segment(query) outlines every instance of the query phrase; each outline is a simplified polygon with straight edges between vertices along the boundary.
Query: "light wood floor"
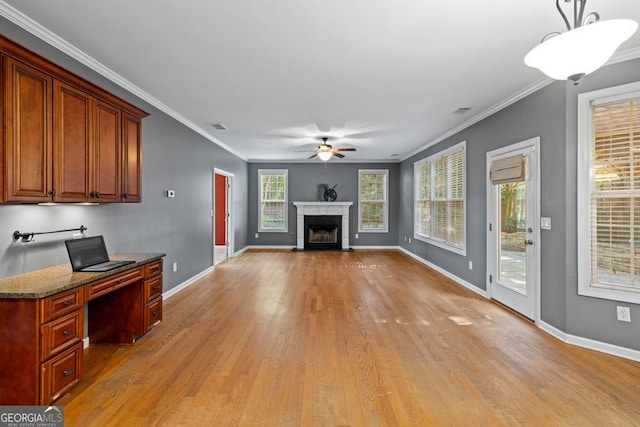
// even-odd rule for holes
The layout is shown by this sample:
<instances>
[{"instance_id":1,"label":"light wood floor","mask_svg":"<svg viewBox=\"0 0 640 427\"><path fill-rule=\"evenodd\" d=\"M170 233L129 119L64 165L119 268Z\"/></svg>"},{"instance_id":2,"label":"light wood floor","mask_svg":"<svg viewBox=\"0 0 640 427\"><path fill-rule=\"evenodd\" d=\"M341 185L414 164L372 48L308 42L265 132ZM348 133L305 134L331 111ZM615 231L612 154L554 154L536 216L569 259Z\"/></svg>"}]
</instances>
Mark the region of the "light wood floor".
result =
<instances>
[{"instance_id":1,"label":"light wood floor","mask_svg":"<svg viewBox=\"0 0 640 427\"><path fill-rule=\"evenodd\" d=\"M640 425L640 363L634 362L564 344L501 307L469 291L397 251L358 250L352 253L268 251L247 253L219 264L214 272L164 302L164 323L132 347L90 347L85 354L85 378L60 404L65 406L66 426L150 425L229 426L409 426L557 425L578 426Z\"/></svg>"}]
</instances>

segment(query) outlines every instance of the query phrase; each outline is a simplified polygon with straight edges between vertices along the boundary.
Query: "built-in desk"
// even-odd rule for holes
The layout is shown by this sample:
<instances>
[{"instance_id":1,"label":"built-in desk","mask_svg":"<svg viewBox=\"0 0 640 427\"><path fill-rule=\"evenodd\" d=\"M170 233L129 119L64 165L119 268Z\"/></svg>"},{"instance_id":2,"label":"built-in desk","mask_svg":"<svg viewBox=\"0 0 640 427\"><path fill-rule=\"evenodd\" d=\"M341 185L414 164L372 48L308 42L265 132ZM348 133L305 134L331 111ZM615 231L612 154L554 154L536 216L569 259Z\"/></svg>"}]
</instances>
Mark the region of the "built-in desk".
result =
<instances>
[{"instance_id":1,"label":"built-in desk","mask_svg":"<svg viewBox=\"0 0 640 427\"><path fill-rule=\"evenodd\" d=\"M133 344L162 320L162 275L164 254L149 254L112 254L112 260L134 260L134 263L103 273L72 272L69 265L57 266L6 278L0 280L0 405L47 405L58 399L82 378L85 303L86 307L89 344Z\"/></svg>"}]
</instances>

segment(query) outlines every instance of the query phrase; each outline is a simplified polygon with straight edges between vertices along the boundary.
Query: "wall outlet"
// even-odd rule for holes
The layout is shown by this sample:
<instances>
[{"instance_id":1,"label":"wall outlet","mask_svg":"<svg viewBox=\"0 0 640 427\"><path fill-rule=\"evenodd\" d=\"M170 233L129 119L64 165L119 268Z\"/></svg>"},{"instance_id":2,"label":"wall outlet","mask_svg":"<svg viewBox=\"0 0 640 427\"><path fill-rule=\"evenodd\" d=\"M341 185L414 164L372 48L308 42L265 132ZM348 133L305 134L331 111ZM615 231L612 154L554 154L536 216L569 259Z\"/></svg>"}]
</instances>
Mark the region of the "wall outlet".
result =
<instances>
[{"instance_id":1,"label":"wall outlet","mask_svg":"<svg viewBox=\"0 0 640 427\"><path fill-rule=\"evenodd\" d=\"M170 198L174 198L175 196L175 191L173 190L167 190L167 197Z\"/></svg>"},{"instance_id":2,"label":"wall outlet","mask_svg":"<svg viewBox=\"0 0 640 427\"><path fill-rule=\"evenodd\" d=\"M404 242L408 241L407 240L407 236L404 236Z\"/></svg>"},{"instance_id":3,"label":"wall outlet","mask_svg":"<svg viewBox=\"0 0 640 427\"><path fill-rule=\"evenodd\" d=\"M627 322L631 322L630 315L630 309L629 307L617 306L617 319L618 321Z\"/></svg>"},{"instance_id":4,"label":"wall outlet","mask_svg":"<svg viewBox=\"0 0 640 427\"><path fill-rule=\"evenodd\" d=\"M469 270L472 270L473 268L473 264L471 260L470 262L469 260L468 265Z\"/></svg>"},{"instance_id":5,"label":"wall outlet","mask_svg":"<svg viewBox=\"0 0 640 427\"><path fill-rule=\"evenodd\" d=\"M412 240L410 237L409 239L409 244L413 243L412 242Z\"/></svg>"},{"instance_id":6,"label":"wall outlet","mask_svg":"<svg viewBox=\"0 0 640 427\"><path fill-rule=\"evenodd\" d=\"M359 239L359 234L357 233L355 233L355 239Z\"/></svg>"},{"instance_id":7,"label":"wall outlet","mask_svg":"<svg viewBox=\"0 0 640 427\"><path fill-rule=\"evenodd\" d=\"M177 262L174 262L172 268L173 272L176 272L177 270Z\"/></svg>"},{"instance_id":8,"label":"wall outlet","mask_svg":"<svg viewBox=\"0 0 640 427\"><path fill-rule=\"evenodd\" d=\"M257 233L255 233L255 238L258 239L259 238L259 234Z\"/></svg>"}]
</instances>

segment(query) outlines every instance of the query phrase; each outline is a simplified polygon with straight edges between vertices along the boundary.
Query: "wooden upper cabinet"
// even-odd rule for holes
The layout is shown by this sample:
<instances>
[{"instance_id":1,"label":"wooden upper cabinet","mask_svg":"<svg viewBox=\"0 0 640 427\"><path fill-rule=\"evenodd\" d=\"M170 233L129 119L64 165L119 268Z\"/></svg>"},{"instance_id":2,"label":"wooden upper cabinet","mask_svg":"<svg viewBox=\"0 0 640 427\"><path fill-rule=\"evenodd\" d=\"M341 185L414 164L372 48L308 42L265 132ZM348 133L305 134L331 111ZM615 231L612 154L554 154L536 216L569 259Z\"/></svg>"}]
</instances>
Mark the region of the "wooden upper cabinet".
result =
<instances>
[{"instance_id":1,"label":"wooden upper cabinet","mask_svg":"<svg viewBox=\"0 0 640 427\"><path fill-rule=\"evenodd\" d=\"M91 171L92 117L91 113L93 102L91 96L71 86L55 81L54 86L54 153L53 158L54 184L55 194L53 198L54 202L85 202L91 190Z\"/></svg>"},{"instance_id":2,"label":"wooden upper cabinet","mask_svg":"<svg viewBox=\"0 0 640 427\"><path fill-rule=\"evenodd\" d=\"M149 115L142 110L39 56L0 36L0 121L0 164L0 202L141 202L141 119Z\"/></svg>"},{"instance_id":3,"label":"wooden upper cabinet","mask_svg":"<svg viewBox=\"0 0 640 427\"><path fill-rule=\"evenodd\" d=\"M123 116L123 185L122 202L141 202L141 196L141 119L126 113Z\"/></svg>"},{"instance_id":4,"label":"wooden upper cabinet","mask_svg":"<svg viewBox=\"0 0 640 427\"><path fill-rule=\"evenodd\" d=\"M51 112L53 78L39 70L8 57L4 57L4 111L5 115L4 136L4 169L3 201L28 202L44 202L51 201L52 193L52 157Z\"/></svg>"},{"instance_id":5,"label":"wooden upper cabinet","mask_svg":"<svg viewBox=\"0 0 640 427\"><path fill-rule=\"evenodd\" d=\"M94 143L93 158L94 162L93 175L93 187L90 197L99 202L119 202L121 197L121 180L122 168L121 151L122 147L121 130L121 110L108 104L96 100L94 111Z\"/></svg>"}]
</instances>

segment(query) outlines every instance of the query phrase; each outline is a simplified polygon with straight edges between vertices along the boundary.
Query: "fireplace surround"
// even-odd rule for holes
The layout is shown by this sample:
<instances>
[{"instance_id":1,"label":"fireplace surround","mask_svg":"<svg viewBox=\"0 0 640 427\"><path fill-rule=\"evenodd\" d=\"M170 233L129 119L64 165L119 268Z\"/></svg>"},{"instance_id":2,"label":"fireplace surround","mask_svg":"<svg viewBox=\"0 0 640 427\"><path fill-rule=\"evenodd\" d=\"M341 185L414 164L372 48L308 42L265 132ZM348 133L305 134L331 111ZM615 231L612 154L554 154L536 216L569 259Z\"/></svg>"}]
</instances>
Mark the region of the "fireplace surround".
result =
<instances>
[{"instance_id":1,"label":"fireplace surround","mask_svg":"<svg viewBox=\"0 0 640 427\"><path fill-rule=\"evenodd\" d=\"M350 250L349 243L349 210L354 202L292 202L297 209L296 250L304 250L308 231L305 227L305 217L320 217L327 216L340 217L340 227L339 235L331 236L331 232L327 229L328 236L323 233L318 239L337 239L337 244L333 247L338 250ZM310 250L315 248L306 248ZM331 220L336 222L336 219Z\"/></svg>"}]
</instances>

